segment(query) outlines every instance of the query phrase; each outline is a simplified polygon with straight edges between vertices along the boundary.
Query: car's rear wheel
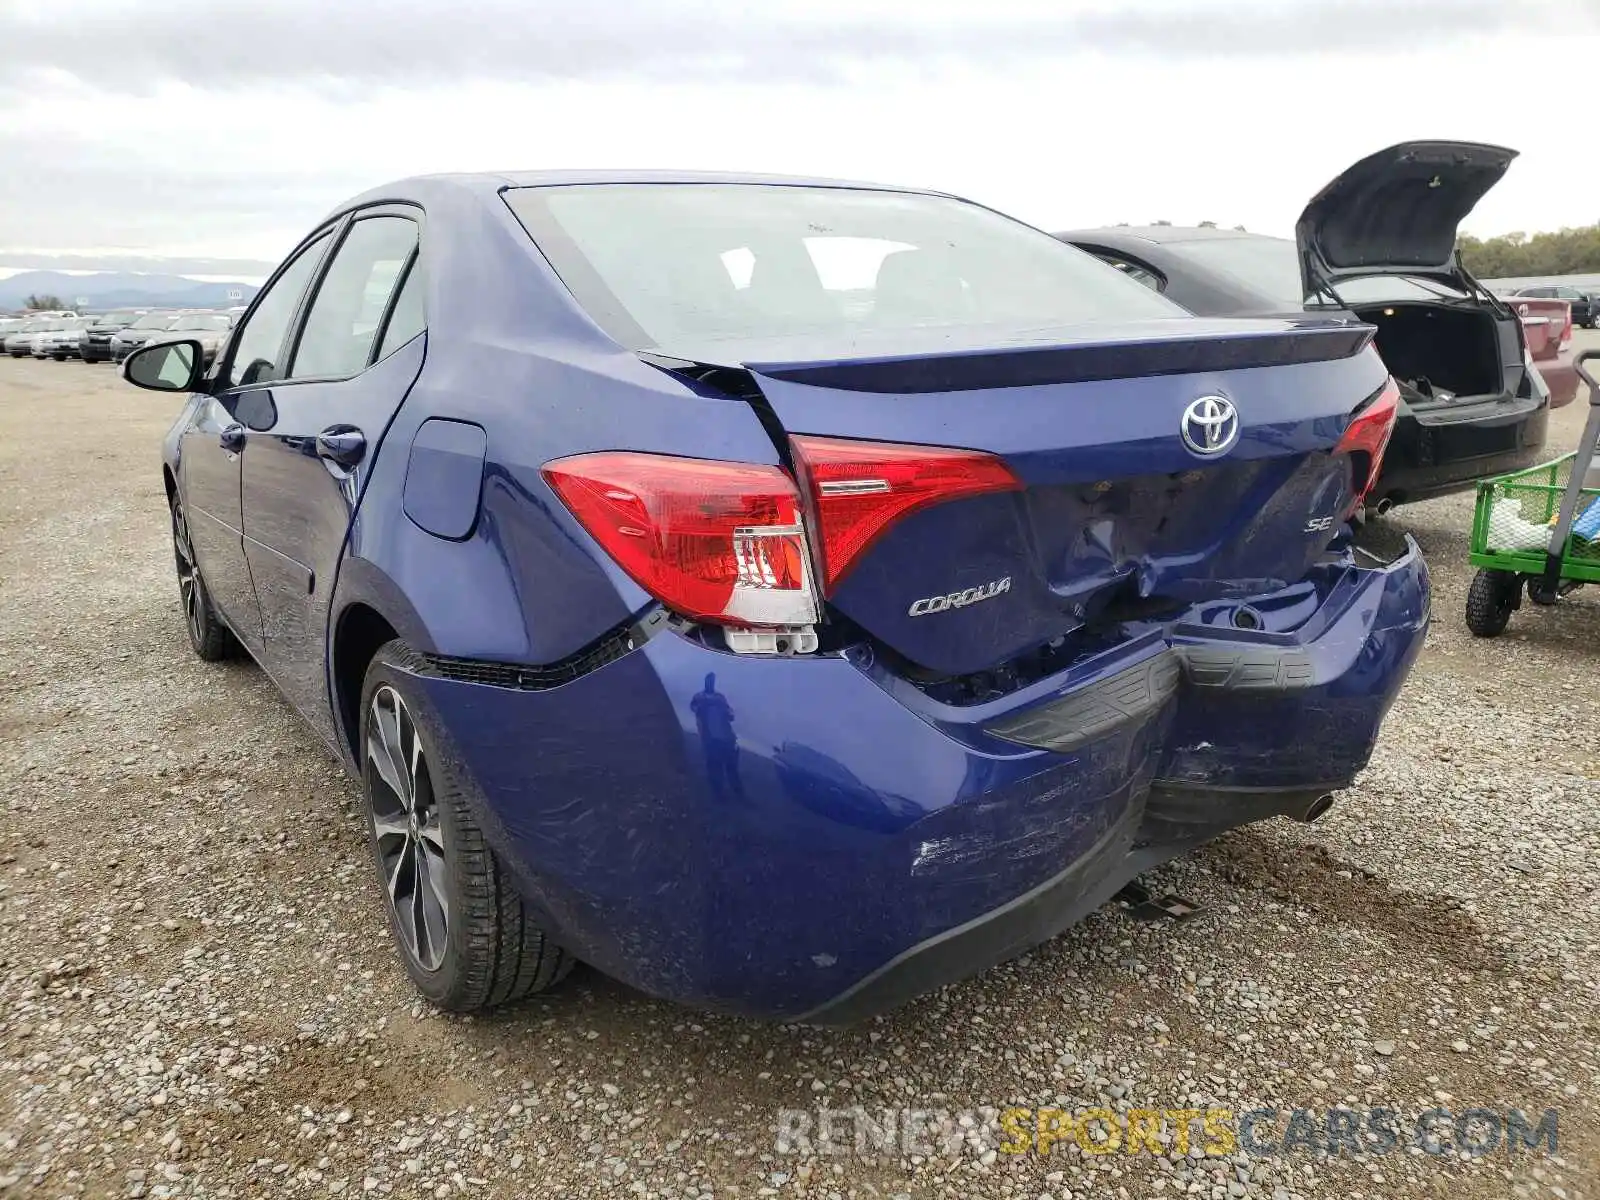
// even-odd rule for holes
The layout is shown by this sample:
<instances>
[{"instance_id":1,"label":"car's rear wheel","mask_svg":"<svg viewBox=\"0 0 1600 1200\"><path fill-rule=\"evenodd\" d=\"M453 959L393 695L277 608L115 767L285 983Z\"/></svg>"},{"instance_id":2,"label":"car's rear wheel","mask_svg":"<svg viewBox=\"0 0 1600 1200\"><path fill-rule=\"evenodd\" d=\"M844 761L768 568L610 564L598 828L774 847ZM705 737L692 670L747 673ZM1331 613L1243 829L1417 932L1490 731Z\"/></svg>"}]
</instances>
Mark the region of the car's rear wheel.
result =
<instances>
[{"instance_id":1,"label":"car's rear wheel","mask_svg":"<svg viewBox=\"0 0 1600 1200\"><path fill-rule=\"evenodd\" d=\"M363 692L361 733L362 775L368 807L370 843L383 889L392 934L413 984L429 1001L452 1011L478 1011L514 1001L554 985L569 972L575 961L535 923L471 814L456 767L438 751L440 742L411 675L404 669L405 646L396 640L381 648L367 671Z\"/></svg>"},{"instance_id":2,"label":"car's rear wheel","mask_svg":"<svg viewBox=\"0 0 1600 1200\"><path fill-rule=\"evenodd\" d=\"M174 494L170 503L175 562L186 626L191 644L197 656L206 661L218 661L232 656L238 646L234 637L214 607L197 565L185 512L180 498Z\"/></svg>"},{"instance_id":3,"label":"car's rear wheel","mask_svg":"<svg viewBox=\"0 0 1600 1200\"><path fill-rule=\"evenodd\" d=\"M1466 610L1466 622L1470 632L1479 637L1496 637L1504 631L1520 597L1521 579L1516 573L1503 571L1479 569L1469 588Z\"/></svg>"}]
</instances>

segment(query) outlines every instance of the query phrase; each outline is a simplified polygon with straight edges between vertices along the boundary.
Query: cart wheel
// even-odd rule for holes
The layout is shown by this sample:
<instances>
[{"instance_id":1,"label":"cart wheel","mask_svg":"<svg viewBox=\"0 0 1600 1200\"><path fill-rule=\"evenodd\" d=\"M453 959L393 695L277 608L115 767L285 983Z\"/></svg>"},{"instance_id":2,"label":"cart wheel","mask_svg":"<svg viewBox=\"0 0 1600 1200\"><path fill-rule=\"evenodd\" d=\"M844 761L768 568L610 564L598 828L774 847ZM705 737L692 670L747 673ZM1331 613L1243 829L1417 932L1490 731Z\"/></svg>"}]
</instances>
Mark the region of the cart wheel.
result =
<instances>
[{"instance_id":1,"label":"cart wheel","mask_svg":"<svg viewBox=\"0 0 1600 1200\"><path fill-rule=\"evenodd\" d=\"M1542 606L1553 606L1563 597L1582 586L1582 582L1560 579L1550 583L1543 576L1530 576L1527 581L1527 597L1536 604Z\"/></svg>"},{"instance_id":2,"label":"cart wheel","mask_svg":"<svg viewBox=\"0 0 1600 1200\"><path fill-rule=\"evenodd\" d=\"M1512 612L1518 607L1522 582L1516 573L1495 570L1479 569L1470 585L1466 609L1466 622L1470 632L1477 637L1496 637L1505 630Z\"/></svg>"}]
</instances>

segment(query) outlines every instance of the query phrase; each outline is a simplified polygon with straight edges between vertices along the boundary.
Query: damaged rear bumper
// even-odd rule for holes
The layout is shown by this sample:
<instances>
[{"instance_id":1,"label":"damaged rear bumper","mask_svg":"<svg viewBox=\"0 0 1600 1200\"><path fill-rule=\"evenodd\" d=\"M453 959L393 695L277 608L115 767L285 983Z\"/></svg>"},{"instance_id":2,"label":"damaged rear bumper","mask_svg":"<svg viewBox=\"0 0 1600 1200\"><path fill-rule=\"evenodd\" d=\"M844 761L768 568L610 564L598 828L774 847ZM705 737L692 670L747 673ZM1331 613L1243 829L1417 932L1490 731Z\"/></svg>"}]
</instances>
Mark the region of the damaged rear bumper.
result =
<instances>
[{"instance_id":1,"label":"damaged rear bumper","mask_svg":"<svg viewBox=\"0 0 1600 1200\"><path fill-rule=\"evenodd\" d=\"M1428 576L1419 551L1408 536L1406 553L1385 568L1351 568L1328 591L1311 619L1293 630L1215 633L1219 626L1204 609L1171 630L1165 648L1091 690L995 723L1006 736L1060 752L1080 751L1120 724L1166 719L1167 738L1153 780L1089 852L1025 893L899 955L868 977L805 1016L818 1023L848 1023L895 1006L929 989L1008 959L1063 930L1100 906L1136 876L1238 826L1277 816L1313 821L1367 763L1380 723L1421 647L1429 618Z\"/></svg>"},{"instance_id":2,"label":"damaged rear bumper","mask_svg":"<svg viewBox=\"0 0 1600 1200\"><path fill-rule=\"evenodd\" d=\"M419 673L418 682L468 777L483 828L540 920L579 957L648 993L716 1010L826 1024L859 1020L1020 953L1090 913L1134 876L1230 828L1277 814L1298 816L1365 766L1384 715L1420 648L1428 620L1427 572L1413 543L1395 563L1365 568L1348 559L1322 565L1305 583L1267 597L1199 606L1177 622L1131 629L1124 643L999 699L961 707L933 700L861 650L784 659L730 655L669 631L567 684L534 691Z\"/></svg>"}]
</instances>

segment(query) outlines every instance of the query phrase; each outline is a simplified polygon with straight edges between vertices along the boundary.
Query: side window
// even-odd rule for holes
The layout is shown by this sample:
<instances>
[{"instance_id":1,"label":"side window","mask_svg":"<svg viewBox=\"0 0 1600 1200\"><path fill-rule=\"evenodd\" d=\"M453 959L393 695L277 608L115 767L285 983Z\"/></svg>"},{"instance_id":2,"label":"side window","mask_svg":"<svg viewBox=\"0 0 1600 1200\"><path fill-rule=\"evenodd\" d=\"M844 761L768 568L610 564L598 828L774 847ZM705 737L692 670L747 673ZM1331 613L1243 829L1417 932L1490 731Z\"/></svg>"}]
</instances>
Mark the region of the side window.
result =
<instances>
[{"instance_id":1,"label":"side window","mask_svg":"<svg viewBox=\"0 0 1600 1200\"><path fill-rule=\"evenodd\" d=\"M404 269L419 244L417 223L403 217L377 216L358 220L351 226L326 273L309 310L289 374L291 378L343 378L359 373L368 365L379 334L379 326Z\"/></svg>"},{"instance_id":2,"label":"side window","mask_svg":"<svg viewBox=\"0 0 1600 1200\"><path fill-rule=\"evenodd\" d=\"M270 287L254 311L233 337L234 348L223 385L228 388L272 381L284 377L281 358L288 330L301 298L330 242L331 233L322 236L306 247Z\"/></svg>"},{"instance_id":3,"label":"side window","mask_svg":"<svg viewBox=\"0 0 1600 1200\"><path fill-rule=\"evenodd\" d=\"M1109 252L1092 251L1097 258L1155 291L1162 292L1167 283L1164 277L1149 267Z\"/></svg>"},{"instance_id":4,"label":"side window","mask_svg":"<svg viewBox=\"0 0 1600 1200\"><path fill-rule=\"evenodd\" d=\"M422 261L418 256L413 258L389 318L377 357L383 359L426 329L423 297L424 286Z\"/></svg>"}]
</instances>

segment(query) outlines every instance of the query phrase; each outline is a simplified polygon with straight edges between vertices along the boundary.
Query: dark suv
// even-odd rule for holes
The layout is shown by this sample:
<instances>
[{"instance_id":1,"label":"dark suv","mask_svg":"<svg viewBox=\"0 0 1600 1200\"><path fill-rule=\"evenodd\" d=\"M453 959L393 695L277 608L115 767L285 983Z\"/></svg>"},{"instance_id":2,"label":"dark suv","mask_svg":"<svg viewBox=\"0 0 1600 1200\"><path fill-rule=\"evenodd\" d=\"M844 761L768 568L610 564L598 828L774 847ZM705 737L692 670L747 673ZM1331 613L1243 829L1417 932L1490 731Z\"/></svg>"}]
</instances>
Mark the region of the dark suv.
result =
<instances>
[{"instance_id":1,"label":"dark suv","mask_svg":"<svg viewBox=\"0 0 1600 1200\"><path fill-rule=\"evenodd\" d=\"M78 347L81 358L86 362L110 361L112 357L110 343L113 335L129 326L144 314L146 310L119 310L95 317L80 337Z\"/></svg>"},{"instance_id":2,"label":"dark suv","mask_svg":"<svg viewBox=\"0 0 1600 1200\"><path fill-rule=\"evenodd\" d=\"M1567 285L1544 284L1521 287L1509 293L1512 297L1551 298L1565 300L1570 304L1573 323L1593 329L1600 328L1600 293L1591 292Z\"/></svg>"}]
</instances>

